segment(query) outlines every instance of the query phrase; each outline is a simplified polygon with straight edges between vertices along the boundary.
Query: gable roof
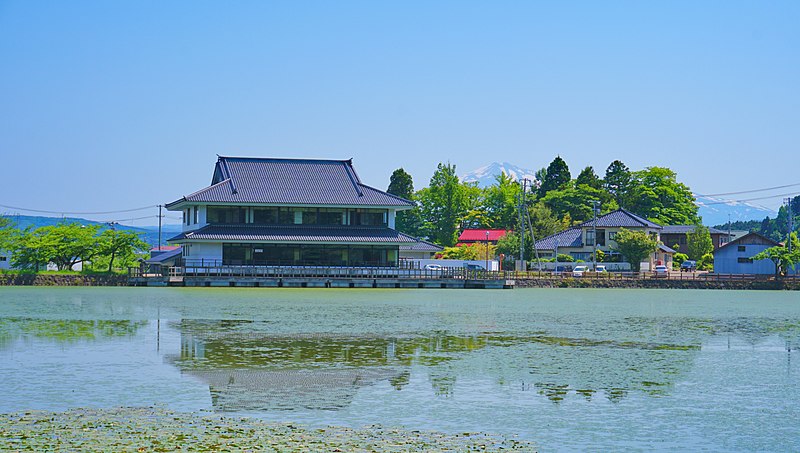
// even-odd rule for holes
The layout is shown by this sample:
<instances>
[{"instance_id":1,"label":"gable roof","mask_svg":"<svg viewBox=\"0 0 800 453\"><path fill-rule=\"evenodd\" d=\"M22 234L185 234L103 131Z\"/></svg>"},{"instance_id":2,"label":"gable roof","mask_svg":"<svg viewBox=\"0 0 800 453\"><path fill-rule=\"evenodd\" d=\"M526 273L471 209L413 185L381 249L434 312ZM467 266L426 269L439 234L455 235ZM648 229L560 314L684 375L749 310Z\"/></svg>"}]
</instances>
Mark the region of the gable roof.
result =
<instances>
[{"instance_id":1,"label":"gable roof","mask_svg":"<svg viewBox=\"0 0 800 453\"><path fill-rule=\"evenodd\" d=\"M596 218L596 227L616 227L639 228L648 227L646 228L662 229L661 226L642 217L623 209L618 209ZM589 220L577 226L580 228L585 227L590 227L594 225L594 220Z\"/></svg>"},{"instance_id":2,"label":"gable roof","mask_svg":"<svg viewBox=\"0 0 800 453\"><path fill-rule=\"evenodd\" d=\"M412 202L366 185L361 182L352 165L352 160L295 159L273 158L230 157L218 156L211 185L166 205L169 209L185 202L201 203L244 204L248 203L277 205L354 206L370 206L393 207L403 209L415 206Z\"/></svg>"},{"instance_id":3,"label":"gable roof","mask_svg":"<svg viewBox=\"0 0 800 453\"><path fill-rule=\"evenodd\" d=\"M419 239L418 241L409 245L400 245L399 249L403 251L412 251L435 252L440 252L444 250L444 247Z\"/></svg>"},{"instance_id":4,"label":"gable roof","mask_svg":"<svg viewBox=\"0 0 800 453\"><path fill-rule=\"evenodd\" d=\"M508 234L509 230L499 229L466 229L458 236L458 241L486 241L488 232L488 241L496 241Z\"/></svg>"},{"instance_id":5,"label":"gable roof","mask_svg":"<svg viewBox=\"0 0 800 453\"><path fill-rule=\"evenodd\" d=\"M549 250L555 250L556 244L557 243L559 247L583 247L582 238L582 228L574 227L560 232L544 238L535 242L536 249Z\"/></svg>"},{"instance_id":6,"label":"gable roof","mask_svg":"<svg viewBox=\"0 0 800 453\"><path fill-rule=\"evenodd\" d=\"M751 232L747 234L727 243L723 244L717 251L724 249L726 249L730 246L734 245L759 244L764 244L772 246L778 246L782 245L782 244L767 237L759 233L755 232Z\"/></svg>"},{"instance_id":7,"label":"gable roof","mask_svg":"<svg viewBox=\"0 0 800 453\"><path fill-rule=\"evenodd\" d=\"M666 225L662 227L661 234L685 234L694 231L696 225ZM710 234L727 234L727 232L712 227L708 227Z\"/></svg>"}]
</instances>

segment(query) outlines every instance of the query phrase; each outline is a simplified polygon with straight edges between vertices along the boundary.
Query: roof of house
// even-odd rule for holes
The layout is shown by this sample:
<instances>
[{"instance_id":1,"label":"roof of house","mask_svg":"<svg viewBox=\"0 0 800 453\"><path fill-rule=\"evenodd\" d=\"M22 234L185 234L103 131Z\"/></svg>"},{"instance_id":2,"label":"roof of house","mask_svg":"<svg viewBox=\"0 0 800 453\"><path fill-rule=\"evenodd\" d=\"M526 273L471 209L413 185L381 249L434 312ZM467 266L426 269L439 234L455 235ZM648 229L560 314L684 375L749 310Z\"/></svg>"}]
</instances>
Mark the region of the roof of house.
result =
<instances>
[{"instance_id":1,"label":"roof of house","mask_svg":"<svg viewBox=\"0 0 800 453\"><path fill-rule=\"evenodd\" d=\"M405 245L400 245L400 250L407 251L439 252L444 250L444 247L422 240L417 240L417 242L411 244Z\"/></svg>"},{"instance_id":2,"label":"roof of house","mask_svg":"<svg viewBox=\"0 0 800 453\"><path fill-rule=\"evenodd\" d=\"M623 209L618 209L596 218L596 227L617 227L636 228L649 227L647 228L661 229L661 226L642 217ZM594 218L577 226L579 227L590 227L594 225Z\"/></svg>"},{"instance_id":3,"label":"roof of house","mask_svg":"<svg viewBox=\"0 0 800 453\"><path fill-rule=\"evenodd\" d=\"M169 260L174 258L180 256L182 252L182 248L180 246L176 246L176 248L167 251L163 251L145 261L148 263L162 263Z\"/></svg>"},{"instance_id":4,"label":"roof of house","mask_svg":"<svg viewBox=\"0 0 800 453\"><path fill-rule=\"evenodd\" d=\"M181 246L180 246L163 245L159 247L155 247L151 248L150 252L161 252L161 253L174 250L180 248Z\"/></svg>"},{"instance_id":5,"label":"roof of house","mask_svg":"<svg viewBox=\"0 0 800 453\"><path fill-rule=\"evenodd\" d=\"M582 229L574 227L536 241L535 245L537 249L550 250L554 250L557 244L558 247L582 247Z\"/></svg>"},{"instance_id":6,"label":"roof of house","mask_svg":"<svg viewBox=\"0 0 800 453\"><path fill-rule=\"evenodd\" d=\"M361 182L352 165L352 160L293 159L277 158L228 157L218 156L211 185L166 205L168 209L185 202L234 204L245 203L284 205L379 206L410 208L414 206L412 202L366 185Z\"/></svg>"},{"instance_id":7,"label":"roof of house","mask_svg":"<svg viewBox=\"0 0 800 453\"><path fill-rule=\"evenodd\" d=\"M773 240L759 233L755 232L751 232L747 234L720 246L718 250L726 249L732 245L757 244L764 244L772 246L780 246L781 243Z\"/></svg>"},{"instance_id":8,"label":"roof of house","mask_svg":"<svg viewBox=\"0 0 800 453\"><path fill-rule=\"evenodd\" d=\"M676 252L677 251L663 244L659 244L658 248L659 248L660 251L667 253L675 254Z\"/></svg>"},{"instance_id":9,"label":"roof of house","mask_svg":"<svg viewBox=\"0 0 800 453\"><path fill-rule=\"evenodd\" d=\"M486 241L487 239L490 241L496 241L508 234L509 230L499 229L466 229L458 236L458 241ZM488 232L488 238L486 237Z\"/></svg>"},{"instance_id":10,"label":"roof of house","mask_svg":"<svg viewBox=\"0 0 800 453\"><path fill-rule=\"evenodd\" d=\"M285 242L302 243L306 242L367 243L396 244L417 242L416 238L396 231L392 229L381 227L328 226L324 227L295 225L290 226L234 225L208 225L194 231L184 232L170 239L170 243L189 239L196 241L234 241Z\"/></svg>"},{"instance_id":11,"label":"roof of house","mask_svg":"<svg viewBox=\"0 0 800 453\"><path fill-rule=\"evenodd\" d=\"M696 225L666 225L662 227L661 234L685 234L694 231ZM708 227L710 234L727 234L727 232L722 231L718 229L712 227Z\"/></svg>"}]
</instances>

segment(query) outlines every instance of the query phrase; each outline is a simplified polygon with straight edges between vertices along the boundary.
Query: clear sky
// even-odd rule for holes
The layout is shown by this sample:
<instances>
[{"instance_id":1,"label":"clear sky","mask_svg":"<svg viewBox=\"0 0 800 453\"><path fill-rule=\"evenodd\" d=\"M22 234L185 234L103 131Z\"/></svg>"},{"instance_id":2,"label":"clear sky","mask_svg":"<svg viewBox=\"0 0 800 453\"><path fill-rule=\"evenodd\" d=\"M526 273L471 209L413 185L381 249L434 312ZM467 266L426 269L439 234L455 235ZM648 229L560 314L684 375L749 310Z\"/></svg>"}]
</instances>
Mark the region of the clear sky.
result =
<instances>
[{"instance_id":1,"label":"clear sky","mask_svg":"<svg viewBox=\"0 0 800 453\"><path fill-rule=\"evenodd\" d=\"M566 160L575 176L587 164L602 175L611 160L620 159L632 169L667 165L697 193L729 192L800 183L800 1L761 1L421 2L363 1L109 2L0 0L0 204L33 209L78 212L136 208L168 202L208 185L217 155L353 159L364 182L385 190L392 170L404 166L419 189L426 185L438 162L451 161L461 174L496 160L536 169L546 166L558 153ZM84 218L101 219L155 215L155 210ZM776 209L780 197L760 203ZM154 225L155 218L126 223Z\"/></svg>"}]
</instances>

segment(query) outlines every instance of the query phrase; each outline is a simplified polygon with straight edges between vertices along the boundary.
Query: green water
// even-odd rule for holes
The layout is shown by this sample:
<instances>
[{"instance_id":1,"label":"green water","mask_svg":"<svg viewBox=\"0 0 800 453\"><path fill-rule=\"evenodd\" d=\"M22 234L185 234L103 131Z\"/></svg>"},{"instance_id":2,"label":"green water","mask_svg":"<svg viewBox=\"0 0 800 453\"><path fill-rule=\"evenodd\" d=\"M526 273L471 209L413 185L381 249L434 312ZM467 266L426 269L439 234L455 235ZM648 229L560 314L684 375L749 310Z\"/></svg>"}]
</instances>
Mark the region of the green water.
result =
<instances>
[{"instance_id":1,"label":"green water","mask_svg":"<svg viewBox=\"0 0 800 453\"><path fill-rule=\"evenodd\" d=\"M76 407L157 406L183 411L211 411L316 425L364 426L374 424L450 432L479 431L514 435L537 442L543 450L629 450L796 451L800 446L798 371L800 363L800 293L668 290L381 290L102 288L0 288L0 413L32 409L60 410Z\"/></svg>"}]
</instances>

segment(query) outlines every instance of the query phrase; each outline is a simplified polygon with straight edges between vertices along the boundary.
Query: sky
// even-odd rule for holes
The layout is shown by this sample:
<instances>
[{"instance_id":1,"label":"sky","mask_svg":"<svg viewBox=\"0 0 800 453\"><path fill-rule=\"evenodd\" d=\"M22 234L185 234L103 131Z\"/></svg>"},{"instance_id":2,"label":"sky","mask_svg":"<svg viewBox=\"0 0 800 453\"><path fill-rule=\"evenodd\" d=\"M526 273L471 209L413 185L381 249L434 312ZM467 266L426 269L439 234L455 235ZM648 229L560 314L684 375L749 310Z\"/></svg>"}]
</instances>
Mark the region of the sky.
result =
<instances>
[{"instance_id":1,"label":"sky","mask_svg":"<svg viewBox=\"0 0 800 453\"><path fill-rule=\"evenodd\" d=\"M127 210L170 202L209 184L217 155L351 159L364 183L386 190L391 172L401 166L413 176L416 188L425 187L439 162L455 163L459 175L498 160L537 170L560 154L575 176L589 164L602 176L610 162L619 158L634 171L651 166L668 166L697 194L717 194L800 183L800 1L623 1L293 2L289 1L185 2L0 1L0 206L0 212L34 214L31 209L67 213ZM156 208L82 217L144 225L156 224ZM800 194L800 186L738 197L775 196L759 203L775 210L783 193Z\"/></svg>"}]
</instances>

